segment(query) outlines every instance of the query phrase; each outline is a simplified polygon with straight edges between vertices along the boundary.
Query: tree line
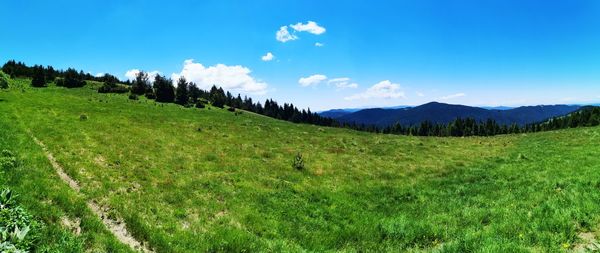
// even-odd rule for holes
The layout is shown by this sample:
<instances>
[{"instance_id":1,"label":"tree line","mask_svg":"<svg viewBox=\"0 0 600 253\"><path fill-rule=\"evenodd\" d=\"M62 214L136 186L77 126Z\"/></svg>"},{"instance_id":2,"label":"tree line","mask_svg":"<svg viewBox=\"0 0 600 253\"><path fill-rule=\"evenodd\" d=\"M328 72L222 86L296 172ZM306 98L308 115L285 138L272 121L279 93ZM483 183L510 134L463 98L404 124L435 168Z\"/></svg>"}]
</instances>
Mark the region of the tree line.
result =
<instances>
[{"instance_id":1,"label":"tree line","mask_svg":"<svg viewBox=\"0 0 600 253\"><path fill-rule=\"evenodd\" d=\"M214 85L208 90L199 89L193 82L189 82L183 77L178 79L175 86L173 81L165 76L157 75L151 80L149 74L141 70L133 80L121 81L115 76L108 74L98 77L70 68L65 71L61 70L56 70L51 66L36 65L29 67L23 63L10 60L2 67L2 71L14 78L18 77L31 78L33 87L44 87L51 82L55 82L57 86L63 86L68 88L81 87L85 85L85 79L104 83L97 91L101 93L130 93L130 98L135 99L139 96L144 96L149 99L164 103L174 103L187 107L203 108L208 104L221 108L228 107L231 112L237 109L249 111L277 119L298 123L304 123L323 126L347 128L362 131L377 133L422 136L437 136L441 137L452 136L458 137L469 136L488 136L545 131L584 126L596 126L600 124L600 107L585 107L566 116L553 118L547 121L520 126L516 124L508 125L502 125L491 119L484 121L478 121L472 118L458 118L447 124L433 123L429 121L424 121L419 124L410 126L399 124L383 127L371 125L341 122L331 118L321 116L309 109L299 109L291 103L280 104L272 99L268 99L263 103L254 101L249 97L238 94L236 96L220 87Z\"/></svg>"},{"instance_id":2,"label":"tree line","mask_svg":"<svg viewBox=\"0 0 600 253\"><path fill-rule=\"evenodd\" d=\"M596 126L600 125L600 107L590 106L586 106L576 111L564 116L552 118L546 121L528 124L520 126L516 124L508 125L501 125L491 118L485 121L477 121L472 118L458 118L447 124L435 124L429 121L425 121L413 126L405 126L400 124L396 124L376 131L380 133L422 136L437 136L441 137L454 136L458 137L469 136L490 136L508 134L529 133L554 130L569 128Z\"/></svg>"},{"instance_id":3,"label":"tree line","mask_svg":"<svg viewBox=\"0 0 600 253\"><path fill-rule=\"evenodd\" d=\"M318 125L339 127L344 125L330 118L321 116L317 113L313 112L309 109L300 109L292 104L285 103L282 105L271 99L267 99L264 103L252 101L254 100L247 96L242 97L241 94L233 95L232 93L214 85L208 90L200 89L195 83L187 81L184 77L180 77L175 83L169 78L160 75L156 75L151 83L148 73L141 71L136 76L130 83L129 89L132 95L141 96L164 103L175 103L183 106L203 108L208 104L221 108L227 107L233 110L238 109L244 110L274 118L299 123L305 123ZM99 91L109 90L117 85L112 81L105 81Z\"/></svg>"},{"instance_id":4,"label":"tree line","mask_svg":"<svg viewBox=\"0 0 600 253\"><path fill-rule=\"evenodd\" d=\"M103 81L101 78L95 77L88 73L84 73L83 71L78 71L72 68L68 68L67 70L57 70L50 66L35 65L30 67L22 62L17 62L13 60L10 60L2 66L2 71L7 74L12 78L31 78L31 85L34 87L45 87L49 83L54 82L57 86L61 86L69 88L83 87L85 84L85 80Z\"/></svg>"}]
</instances>

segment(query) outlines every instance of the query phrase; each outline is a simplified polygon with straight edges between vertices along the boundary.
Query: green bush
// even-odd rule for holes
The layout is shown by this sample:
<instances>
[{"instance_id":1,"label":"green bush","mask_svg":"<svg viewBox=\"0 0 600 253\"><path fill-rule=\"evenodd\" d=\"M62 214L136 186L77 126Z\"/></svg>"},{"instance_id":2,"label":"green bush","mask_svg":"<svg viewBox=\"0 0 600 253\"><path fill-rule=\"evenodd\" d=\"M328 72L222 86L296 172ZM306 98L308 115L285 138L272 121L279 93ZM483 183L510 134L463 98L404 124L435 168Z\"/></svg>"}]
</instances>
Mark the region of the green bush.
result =
<instances>
[{"instance_id":1,"label":"green bush","mask_svg":"<svg viewBox=\"0 0 600 253\"><path fill-rule=\"evenodd\" d=\"M139 99L137 95L135 94L130 94L129 97L130 100L138 100Z\"/></svg>"},{"instance_id":2,"label":"green bush","mask_svg":"<svg viewBox=\"0 0 600 253\"><path fill-rule=\"evenodd\" d=\"M9 76L0 70L0 89L7 89L9 87L9 83L8 83L10 78Z\"/></svg>"},{"instance_id":3,"label":"green bush","mask_svg":"<svg viewBox=\"0 0 600 253\"><path fill-rule=\"evenodd\" d=\"M204 102L200 101L197 101L195 105L196 108L201 108L199 109L205 108L205 106Z\"/></svg>"},{"instance_id":4,"label":"green bush","mask_svg":"<svg viewBox=\"0 0 600 253\"><path fill-rule=\"evenodd\" d=\"M148 91L145 93L145 97L149 99L156 99L156 94L152 91Z\"/></svg>"},{"instance_id":5,"label":"green bush","mask_svg":"<svg viewBox=\"0 0 600 253\"><path fill-rule=\"evenodd\" d=\"M2 150L2 151L0 154L0 169L10 169L17 166L17 160L16 158L12 152L8 150Z\"/></svg>"},{"instance_id":6,"label":"green bush","mask_svg":"<svg viewBox=\"0 0 600 253\"><path fill-rule=\"evenodd\" d=\"M294 159L292 163L292 167L295 169L300 170L304 170L305 168L304 162L301 153L297 153L297 154Z\"/></svg>"}]
</instances>

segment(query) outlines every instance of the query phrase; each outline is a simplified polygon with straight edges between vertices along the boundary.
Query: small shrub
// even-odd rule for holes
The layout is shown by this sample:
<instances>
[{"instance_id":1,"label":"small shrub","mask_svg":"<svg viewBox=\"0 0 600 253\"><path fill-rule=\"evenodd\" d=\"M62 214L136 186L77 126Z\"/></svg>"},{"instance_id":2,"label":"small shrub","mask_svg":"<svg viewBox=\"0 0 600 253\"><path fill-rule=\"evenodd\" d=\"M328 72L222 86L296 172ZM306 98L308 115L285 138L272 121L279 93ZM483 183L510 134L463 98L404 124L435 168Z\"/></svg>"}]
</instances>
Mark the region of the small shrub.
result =
<instances>
[{"instance_id":1,"label":"small shrub","mask_svg":"<svg viewBox=\"0 0 600 253\"><path fill-rule=\"evenodd\" d=\"M83 121L87 120L88 119L87 115L83 114L80 115L80 120Z\"/></svg>"},{"instance_id":2,"label":"small shrub","mask_svg":"<svg viewBox=\"0 0 600 253\"><path fill-rule=\"evenodd\" d=\"M138 100L139 99L137 95L135 94L130 94L129 97L130 100Z\"/></svg>"},{"instance_id":3,"label":"small shrub","mask_svg":"<svg viewBox=\"0 0 600 253\"><path fill-rule=\"evenodd\" d=\"M301 153L297 153L297 154L294 159L292 163L292 167L297 170L304 170L305 168L304 162Z\"/></svg>"},{"instance_id":4,"label":"small shrub","mask_svg":"<svg viewBox=\"0 0 600 253\"><path fill-rule=\"evenodd\" d=\"M0 169L9 169L13 168L17 166L17 159L11 151L7 150L2 150L1 154L0 155Z\"/></svg>"},{"instance_id":5,"label":"small shrub","mask_svg":"<svg viewBox=\"0 0 600 253\"><path fill-rule=\"evenodd\" d=\"M56 78L54 82L55 82L56 86L65 86L64 81L64 79L62 78Z\"/></svg>"},{"instance_id":6,"label":"small shrub","mask_svg":"<svg viewBox=\"0 0 600 253\"><path fill-rule=\"evenodd\" d=\"M145 97L149 99L156 99L156 96L154 92L150 91L148 91L147 93L146 91Z\"/></svg>"},{"instance_id":7,"label":"small shrub","mask_svg":"<svg viewBox=\"0 0 600 253\"><path fill-rule=\"evenodd\" d=\"M98 93L110 93L111 91L111 87L106 85L101 86L98 90Z\"/></svg>"},{"instance_id":8,"label":"small shrub","mask_svg":"<svg viewBox=\"0 0 600 253\"><path fill-rule=\"evenodd\" d=\"M7 89L9 87L9 83L8 82L10 77L6 74L0 70L0 89Z\"/></svg>"},{"instance_id":9,"label":"small shrub","mask_svg":"<svg viewBox=\"0 0 600 253\"><path fill-rule=\"evenodd\" d=\"M230 107L226 109L231 112L235 112L237 110L233 107Z\"/></svg>"},{"instance_id":10,"label":"small shrub","mask_svg":"<svg viewBox=\"0 0 600 253\"><path fill-rule=\"evenodd\" d=\"M200 101L198 101L195 105L196 108L201 108L199 109L205 108L205 106L204 102Z\"/></svg>"}]
</instances>

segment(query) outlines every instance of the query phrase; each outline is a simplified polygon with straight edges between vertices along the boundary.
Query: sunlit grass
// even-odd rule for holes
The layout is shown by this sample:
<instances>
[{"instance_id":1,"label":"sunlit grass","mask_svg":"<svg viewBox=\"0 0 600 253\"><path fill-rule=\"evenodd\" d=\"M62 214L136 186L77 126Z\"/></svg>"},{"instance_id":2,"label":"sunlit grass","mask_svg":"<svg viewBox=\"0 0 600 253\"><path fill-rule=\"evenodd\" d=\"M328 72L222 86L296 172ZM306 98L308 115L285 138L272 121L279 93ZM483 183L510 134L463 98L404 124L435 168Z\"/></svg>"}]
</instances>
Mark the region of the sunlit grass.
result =
<instances>
[{"instance_id":1,"label":"sunlit grass","mask_svg":"<svg viewBox=\"0 0 600 253\"><path fill-rule=\"evenodd\" d=\"M51 87L39 89L22 88L0 93L0 123L8 129L3 135L15 136L28 145L24 150L38 159L31 173L21 174L8 182L53 180L40 188L52 188L55 195L80 204L77 210L59 210L67 205L60 203L47 215L58 218L63 211L75 215L89 215L81 199L60 183L40 152L23 132L29 131L46 144L66 170L82 187L82 199L95 201L112 208L112 215L124 218L134 235L162 252L241 251L322 251L331 250L364 251L438 250L451 252L478 251L559 251L574 247L579 232L595 229L600 213L600 149L596 144L600 137L600 128L586 128L527 135L499 136L488 138L424 138L375 134L284 122L246 112L239 115L217 108L203 109L185 108L171 104L158 104L150 100L129 100L126 95L99 94L92 88L70 89ZM106 240L100 228L93 227L89 240L99 242ZM302 155L305 170L295 169L292 164L298 152ZM32 193L28 204L43 215L35 200L46 198ZM30 186L21 186L23 191L33 191Z\"/></svg>"}]
</instances>

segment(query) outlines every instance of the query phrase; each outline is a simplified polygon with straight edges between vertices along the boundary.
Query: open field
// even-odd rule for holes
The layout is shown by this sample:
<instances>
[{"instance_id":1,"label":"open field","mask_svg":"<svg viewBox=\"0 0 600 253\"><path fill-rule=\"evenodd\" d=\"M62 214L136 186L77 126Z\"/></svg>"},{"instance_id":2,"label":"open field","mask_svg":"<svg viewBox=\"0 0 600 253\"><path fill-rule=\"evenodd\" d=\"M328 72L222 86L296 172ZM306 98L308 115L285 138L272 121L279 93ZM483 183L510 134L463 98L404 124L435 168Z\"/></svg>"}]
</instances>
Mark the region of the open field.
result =
<instances>
[{"instance_id":1,"label":"open field","mask_svg":"<svg viewBox=\"0 0 600 253\"><path fill-rule=\"evenodd\" d=\"M590 243L600 222L600 128L583 128L524 135L463 138L412 137L375 134L285 122L246 112L238 115L219 108L185 108L172 104L158 104L150 100L129 100L126 95L98 94L94 87L71 89L53 87L33 89L25 86L26 80L13 80L13 88L0 92L0 148L14 151L22 162L18 168L4 172L2 182L19 193L24 206L50 226L48 236L39 240L48 245L61 245L59 238L68 238L75 246L64 246L76 252L85 249L104 251L130 251L112 236L85 205L89 200L109 210L110 215L124 220L128 229L138 240L146 242L157 252L253 251L437 251L446 252L567 251ZM42 149L32 139L32 135L44 143L70 177L78 182L82 192L77 194L55 174ZM66 233L69 229L60 223L61 217L81 218L81 236ZM301 171L292 168L291 163L297 153L302 153L306 168Z\"/></svg>"}]
</instances>

